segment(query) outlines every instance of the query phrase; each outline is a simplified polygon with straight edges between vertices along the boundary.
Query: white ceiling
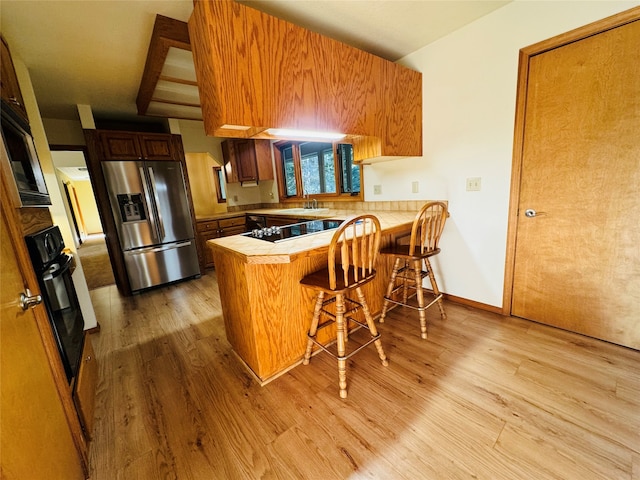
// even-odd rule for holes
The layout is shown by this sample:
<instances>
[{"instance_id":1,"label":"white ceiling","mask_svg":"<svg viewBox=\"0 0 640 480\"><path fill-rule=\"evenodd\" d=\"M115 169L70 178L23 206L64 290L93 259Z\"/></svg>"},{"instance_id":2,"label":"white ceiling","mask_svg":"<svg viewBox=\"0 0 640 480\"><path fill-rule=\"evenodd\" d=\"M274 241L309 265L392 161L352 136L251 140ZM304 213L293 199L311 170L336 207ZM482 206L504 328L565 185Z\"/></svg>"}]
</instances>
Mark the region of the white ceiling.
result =
<instances>
[{"instance_id":1,"label":"white ceiling","mask_svg":"<svg viewBox=\"0 0 640 480\"><path fill-rule=\"evenodd\" d=\"M41 113L44 118L77 119L76 104L90 104L96 116L132 119L137 116L136 98L156 14L187 22L193 9L193 0L0 0L0 29L14 54L21 58L29 70ZM394 61L499 8L511 1L485 0L258 0L243 3L382 57Z\"/></svg>"}]
</instances>

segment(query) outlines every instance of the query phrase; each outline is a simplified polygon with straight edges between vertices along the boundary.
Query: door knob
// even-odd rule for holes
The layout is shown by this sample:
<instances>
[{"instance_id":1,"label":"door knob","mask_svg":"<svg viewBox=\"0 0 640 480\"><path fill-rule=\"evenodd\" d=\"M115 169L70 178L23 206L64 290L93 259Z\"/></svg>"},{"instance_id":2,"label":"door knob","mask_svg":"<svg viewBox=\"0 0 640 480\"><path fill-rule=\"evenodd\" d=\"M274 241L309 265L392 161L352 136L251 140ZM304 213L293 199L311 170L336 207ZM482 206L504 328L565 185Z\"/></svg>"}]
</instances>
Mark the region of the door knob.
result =
<instances>
[{"instance_id":1,"label":"door knob","mask_svg":"<svg viewBox=\"0 0 640 480\"><path fill-rule=\"evenodd\" d=\"M30 289L26 289L26 292L20 293L20 307L25 311L29 308L34 307L42 302L42 295L31 295Z\"/></svg>"},{"instance_id":2,"label":"door knob","mask_svg":"<svg viewBox=\"0 0 640 480\"><path fill-rule=\"evenodd\" d=\"M537 212L536 210L532 209L526 209L525 212L524 211L526 217L531 218L535 217L539 215L543 215L546 213L544 212Z\"/></svg>"}]
</instances>

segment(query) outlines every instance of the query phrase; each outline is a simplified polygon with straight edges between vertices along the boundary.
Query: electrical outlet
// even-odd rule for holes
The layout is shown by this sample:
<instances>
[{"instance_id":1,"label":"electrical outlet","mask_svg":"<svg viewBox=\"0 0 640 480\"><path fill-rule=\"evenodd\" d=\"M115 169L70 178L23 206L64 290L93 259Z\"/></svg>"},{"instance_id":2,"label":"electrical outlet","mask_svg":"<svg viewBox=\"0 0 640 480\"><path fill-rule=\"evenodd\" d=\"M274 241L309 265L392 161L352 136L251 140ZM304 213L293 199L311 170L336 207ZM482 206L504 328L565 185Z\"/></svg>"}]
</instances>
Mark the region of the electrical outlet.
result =
<instances>
[{"instance_id":1,"label":"electrical outlet","mask_svg":"<svg viewBox=\"0 0 640 480\"><path fill-rule=\"evenodd\" d=\"M413 181L411 185L412 189L412 193L418 193L419 191L419 182L417 181Z\"/></svg>"},{"instance_id":2,"label":"electrical outlet","mask_svg":"<svg viewBox=\"0 0 640 480\"><path fill-rule=\"evenodd\" d=\"M470 177L466 179L466 190L469 191L480 191L481 189L481 177Z\"/></svg>"},{"instance_id":3,"label":"electrical outlet","mask_svg":"<svg viewBox=\"0 0 640 480\"><path fill-rule=\"evenodd\" d=\"M374 185L373 187L373 191L374 195L378 195L382 194L382 186L380 185Z\"/></svg>"}]
</instances>

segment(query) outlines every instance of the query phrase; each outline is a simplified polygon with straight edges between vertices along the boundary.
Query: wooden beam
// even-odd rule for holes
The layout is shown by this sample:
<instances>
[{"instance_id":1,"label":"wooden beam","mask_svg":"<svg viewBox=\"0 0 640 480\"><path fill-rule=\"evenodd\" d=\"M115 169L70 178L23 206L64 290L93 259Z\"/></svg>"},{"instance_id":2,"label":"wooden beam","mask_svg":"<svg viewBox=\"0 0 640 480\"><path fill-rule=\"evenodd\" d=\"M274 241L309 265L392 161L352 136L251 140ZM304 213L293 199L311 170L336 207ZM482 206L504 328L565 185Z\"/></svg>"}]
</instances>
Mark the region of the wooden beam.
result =
<instances>
[{"instance_id":1,"label":"wooden beam","mask_svg":"<svg viewBox=\"0 0 640 480\"><path fill-rule=\"evenodd\" d=\"M145 115L151 101L170 47L173 47L191 51L188 28L187 23L160 15L156 15L156 18L147 56L145 67L141 81L136 102L138 110L138 114Z\"/></svg>"}]
</instances>

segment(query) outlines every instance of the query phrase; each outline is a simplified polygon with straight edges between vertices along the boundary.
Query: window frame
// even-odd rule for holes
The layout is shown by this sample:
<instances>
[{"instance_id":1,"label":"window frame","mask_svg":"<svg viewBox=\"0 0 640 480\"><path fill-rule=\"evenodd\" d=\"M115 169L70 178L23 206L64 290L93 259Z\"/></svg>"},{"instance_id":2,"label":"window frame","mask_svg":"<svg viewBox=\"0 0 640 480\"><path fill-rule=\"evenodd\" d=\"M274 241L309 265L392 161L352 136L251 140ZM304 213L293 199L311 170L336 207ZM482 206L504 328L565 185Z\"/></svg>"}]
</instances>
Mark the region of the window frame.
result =
<instances>
[{"instance_id":1,"label":"window frame","mask_svg":"<svg viewBox=\"0 0 640 480\"><path fill-rule=\"evenodd\" d=\"M227 203L226 195L226 188L223 189L222 184L222 176L224 175L222 171L222 167L218 166L212 166L213 172L216 195L218 203ZM223 190L225 194L223 197Z\"/></svg>"},{"instance_id":2,"label":"window frame","mask_svg":"<svg viewBox=\"0 0 640 480\"><path fill-rule=\"evenodd\" d=\"M334 169L336 193L322 193L310 194L308 198L330 201L363 201L364 195L364 181L362 164L358 164L360 179L360 192L354 194L350 192L342 193L342 189L341 160L338 156L338 145L350 143L345 141L335 142L330 142L318 140L281 140L273 143L272 148L275 161L279 200L280 203L297 202L304 201L301 161L301 158L299 145L303 143L331 143L333 150ZM281 150L282 148L292 145L293 160L296 186L296 196L289 196L286 193L286 181L282 159Z\"/></svg>"}]
</instances>

